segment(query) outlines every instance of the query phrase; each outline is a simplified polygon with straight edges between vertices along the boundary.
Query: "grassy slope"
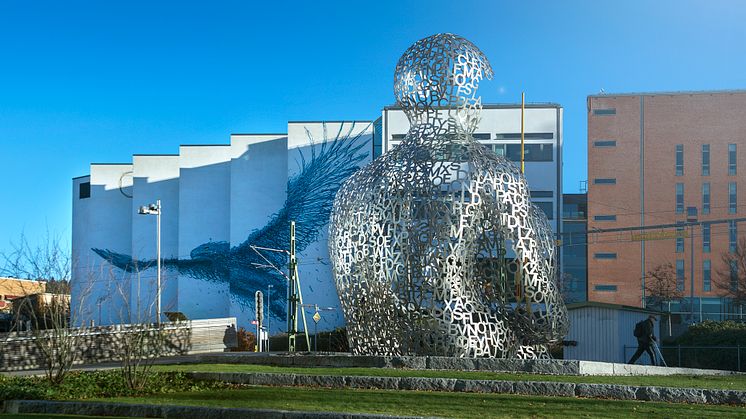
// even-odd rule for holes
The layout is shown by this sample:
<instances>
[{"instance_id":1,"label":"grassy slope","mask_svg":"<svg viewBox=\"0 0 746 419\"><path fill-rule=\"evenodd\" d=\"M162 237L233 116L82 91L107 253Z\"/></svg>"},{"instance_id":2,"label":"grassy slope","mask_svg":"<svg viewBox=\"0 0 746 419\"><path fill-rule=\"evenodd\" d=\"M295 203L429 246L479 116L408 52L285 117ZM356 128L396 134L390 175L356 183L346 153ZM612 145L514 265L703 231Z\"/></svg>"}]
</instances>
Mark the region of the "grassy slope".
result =
<instances>
[{"instance_id":1,"label":"grassy slope","mask_svg":"<svg viewBox=\"0 0 746 419\"><path fill-rule=\"evenodd\" d=\"M738 390L746 390L746 375L718 376L639 376L635 377L625 376L567 376L475 371L446 371L371 368L326 368L322 367L314 368L279 367L259 365L237 364L188 364L184 365L170 365L154 367L161 371L235 372L293 373L297 374L320 375L388 376L393 377L426 377L500 380L517 381L558 381L565 382L640 385L692 388L708 388Z\"/></svg>"},{"instance_id":2,"label":"grassy slope","mask_svg":"<svg viewBox=\"0 0 746 419\"><path fill-rule=\"evenodd\" d=\"M251 387L246 389L203 392L190 392L148 397L103 399L107 401L134 403L169 404L230 407L266 408L292 410L383 413L388 414L434 416L461 418L567 417L620 418L633 416L638 417L743 417L746 413L746 408L727 406L710 406L644 402L580 399L571 398L462 393L402 392L374 390L333 389L315 388Z\"/></svg>"}]
</instances>

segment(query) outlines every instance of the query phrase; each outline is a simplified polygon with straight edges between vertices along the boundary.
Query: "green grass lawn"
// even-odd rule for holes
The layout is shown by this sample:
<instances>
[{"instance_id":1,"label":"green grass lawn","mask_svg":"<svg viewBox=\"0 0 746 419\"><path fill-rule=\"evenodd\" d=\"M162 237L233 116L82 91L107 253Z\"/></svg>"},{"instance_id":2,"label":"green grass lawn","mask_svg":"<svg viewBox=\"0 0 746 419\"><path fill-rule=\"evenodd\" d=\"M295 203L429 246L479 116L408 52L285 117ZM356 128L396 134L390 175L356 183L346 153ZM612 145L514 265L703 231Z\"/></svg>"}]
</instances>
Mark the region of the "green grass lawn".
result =
<instances>
[{"instance_id":1,"label":"green grass lawn","mask_svg":"<svg viewBox=\"0 0 746 419\"><path fill-rule=\"evenodd\" d=\"M103 401L133 403L188 405L225 407L267 408L273 409L358 413L362 412L403 415L436 416L455 418L486 418L587 417L600 418L647 417L667 418L674 417L688 418L713 417L745 417L746 408L729 406L712 406L665 403L526 396L491 394L457 393L311 388L250 387L245 389L202 392L189 392L145 397L101 399Z\"/></svg>"},{"instance_id":2,"label":"green grass lawn","mask_svg":"<svg viewBox=\"0 0 746 419\"><path fill-rule=\"evenodd\" d=\"M590 383L657 386L691 388L705 388L739 390L746 390L746 375L712 376L686 376L682 375L668 376L570 376L474 371L451 371L372 368L335 368L315 367L311 368L267 366L263 365L237 364L186 364L184 365L163 365L154 367L159 371L234 372L288 373L314 375L382 376L389 377L428 377L488 380L529 381L551 381L581 383Z\"/></svg>"}]
</instances>

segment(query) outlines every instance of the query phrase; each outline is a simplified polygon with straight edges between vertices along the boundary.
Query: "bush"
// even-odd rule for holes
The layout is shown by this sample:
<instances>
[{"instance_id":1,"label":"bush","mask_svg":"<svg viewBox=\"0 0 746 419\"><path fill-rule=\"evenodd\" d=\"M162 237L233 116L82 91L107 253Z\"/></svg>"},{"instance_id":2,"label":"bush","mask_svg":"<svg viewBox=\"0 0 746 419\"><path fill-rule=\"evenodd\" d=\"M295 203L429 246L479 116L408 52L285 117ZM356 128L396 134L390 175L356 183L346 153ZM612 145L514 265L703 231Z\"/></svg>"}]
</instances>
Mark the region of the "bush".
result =
<instances>
[{"instance_id":1,"label":"bush","mask_svg":"<svg viewBox=\"0 0 746 419\"><path fill-rule=\"evenodd\" d=\"M735 347L745 345L742 355L746 356L746 324L732 321L725 321L719 322L708 320L689 326L687 331L677 338L670 342L669 346L696 347L705 347L701 349L681 349L679 363L679 354L677 348L671 348L663 351L664 357L671 364L679 364L684 367L732 370L739 370L737 349L719 349L711 347Z\"/></svg>"},{"instance_id":2,"label":"bush","mask_svg":"<svg viewBox=\"0 0 746 419\"><path fill-rule=\"evenodd\" d=\"M175 392L208 390L237 387L219 382L193 380L182 372L170 372L154 373L147 386L139 390L133 390L128 387L120 370L108 370L106 371L78 372L70 372L59 385L52 385L47 379L40 377L0 377L0 401L17 399L56 400L85 399L171 393Z\"/></svg>"},{"instance_id":3,"label":"bush","mask_svg":"<svg viewBox=\"0 0 746 419\"><path fill-rule=\"evenodd\" d=\"M237 346L233 351L246 352L251 352L255 351L256 339L255 334L246 330L242 327L240 327L237 332Z\"/></svg>"}]
</instances>

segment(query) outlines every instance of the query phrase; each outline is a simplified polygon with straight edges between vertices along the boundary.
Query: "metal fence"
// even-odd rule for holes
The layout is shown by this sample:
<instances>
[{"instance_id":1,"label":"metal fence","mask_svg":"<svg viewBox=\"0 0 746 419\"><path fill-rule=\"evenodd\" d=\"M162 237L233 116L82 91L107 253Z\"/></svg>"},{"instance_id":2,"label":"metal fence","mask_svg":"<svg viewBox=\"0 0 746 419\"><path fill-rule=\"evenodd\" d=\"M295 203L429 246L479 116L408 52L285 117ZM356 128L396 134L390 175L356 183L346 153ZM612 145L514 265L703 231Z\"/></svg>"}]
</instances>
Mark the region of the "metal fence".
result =
<instances>
[{"instance_id":1,"label":"metal fence","mask_svg":"<svg viewBox=\"0 0 746 419\"><path fill-rule=\"evenodd\" d=\"M660 350L666 363L670 367L701 368L706 369L718 369L736 371L744 371L746 368L746 360L741 358L746 355L746 346L692 346L671 345L667 346L660 346ZM625 360L629 360L634 352L637 350L637 346L628 346L624 345ZM649 357L644 353L638 362L648 363Z\"/></svg>"}]
</instances>

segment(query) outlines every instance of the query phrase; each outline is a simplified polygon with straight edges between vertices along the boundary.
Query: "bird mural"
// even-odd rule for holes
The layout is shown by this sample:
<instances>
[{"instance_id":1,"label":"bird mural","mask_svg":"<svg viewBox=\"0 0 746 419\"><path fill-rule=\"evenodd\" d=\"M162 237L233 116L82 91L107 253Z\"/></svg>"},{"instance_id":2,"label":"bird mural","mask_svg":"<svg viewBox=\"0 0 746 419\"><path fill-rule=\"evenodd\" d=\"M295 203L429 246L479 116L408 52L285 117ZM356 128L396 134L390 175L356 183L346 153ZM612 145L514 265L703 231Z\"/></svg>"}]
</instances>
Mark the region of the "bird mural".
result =
<instances>
[{"instance_id":1,"label":"bird mural","mask_svg":"<svg viewBox=\"0 0 746 419\"><path fill-rule=\"evenodd\" d=\"M328 222L336 194L342 183L356 171L370 154L364 148L369 141L369 125L359 130L359 123L353 122L341 125L332 137L328 136L327 125L323 124L323 139L317 142L310 132L306 130L310 145L310 157L299 151L298 161L299 171L288 179L284 206L271 216L269 221L265 226L250 233L245 241L233 247L226 241L212 241L199 245L191 251L189 258L162 258L162 269L173 270L196 279L228 285L231 298L243 305L253 305L254 292L258 289L266 289L268 284L273 284L270 312L274 318L285 318L287 283L278 272L264 268L268 260L273 266L281 267L287 265L287 254L283 252L268 252L264 254L265 260L253 250L252 246L276 249L288 249L290 244L289 229L290 221L296 220L296 251L301 252L318 239L322 229ZM136 260L131 256L115 252L108 249L92 248L95 253L117 268L129 272L139 272L155 267L156 260Z\"/></svg>"}]
</instances>

